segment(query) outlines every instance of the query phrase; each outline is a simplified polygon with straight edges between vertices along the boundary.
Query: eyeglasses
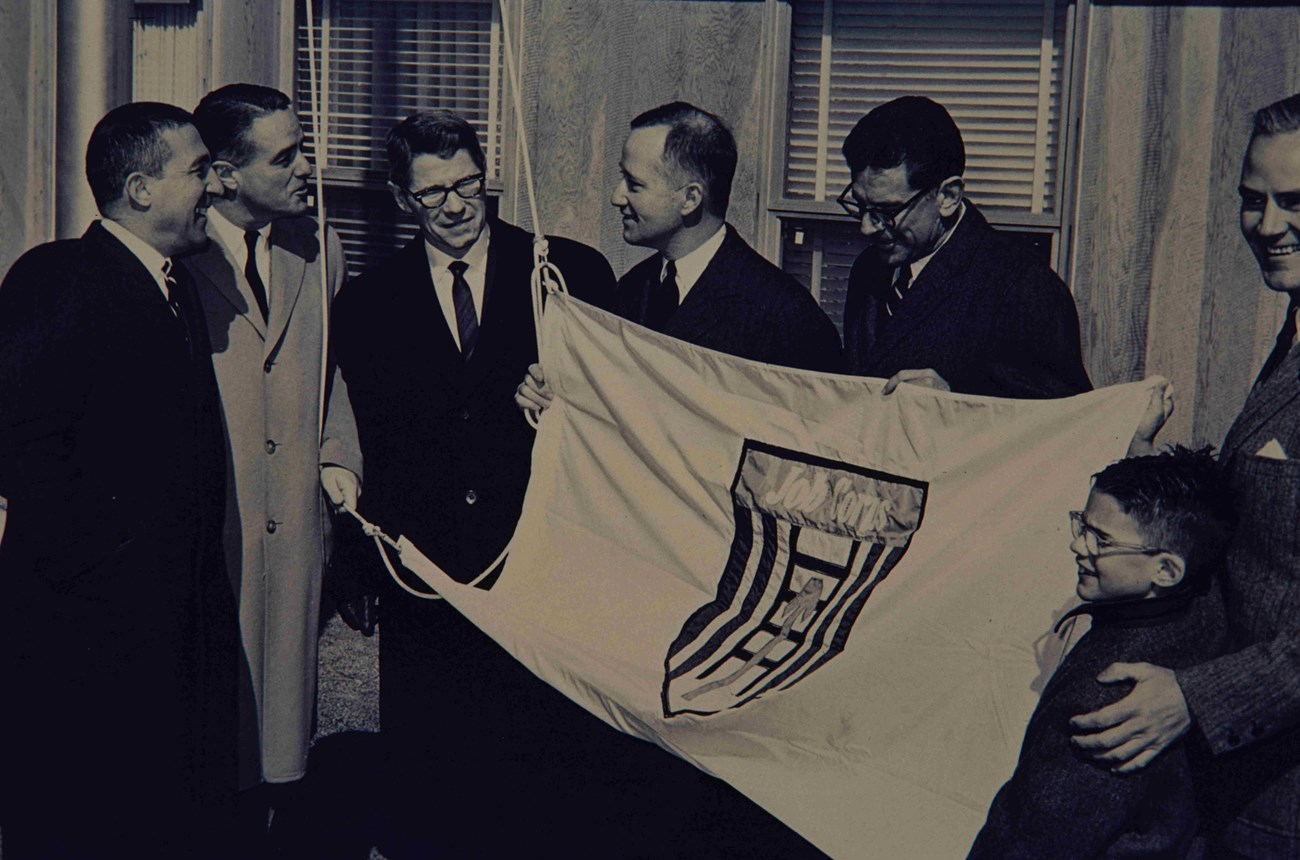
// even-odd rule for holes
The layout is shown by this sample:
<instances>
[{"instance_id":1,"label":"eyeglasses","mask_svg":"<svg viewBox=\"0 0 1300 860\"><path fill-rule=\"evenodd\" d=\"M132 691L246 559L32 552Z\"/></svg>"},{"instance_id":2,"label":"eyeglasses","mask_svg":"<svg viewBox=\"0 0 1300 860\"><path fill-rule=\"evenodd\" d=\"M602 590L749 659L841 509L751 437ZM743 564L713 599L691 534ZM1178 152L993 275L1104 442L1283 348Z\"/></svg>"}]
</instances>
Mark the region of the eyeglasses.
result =
<instances>
[{"instance_id":1,"label":"eyeglasses","mask_svg":"<svg viewBox=\"0 0 1300 860\"><path fill-rule=\"evenodd\" d=\"M461 199L468 200L481 196L485 183L485 174L477 174L461 180L450 187L433 186L417 191L407 192L426 209L438 209L444 205L450 192L455 192Z\"/></svg>"},{"instance_id":2,"label":"eyeglasses","mask_svg":"<svg viewBox=\"0 0 1300 860\"><path fill-rule=\"evenodd\" d=\"M1085 519L1082 511L1069 511L1073 538L1083 537L1085 551L1090 559L1095 559L1124 554L1153 554L1167 551L1167 549L1117 541L1102 537Z\"/></svg>"},{"instance_id":3,"label":"eyeglasses","mask_svg":"<svg viewBox=\"0 0 1300 860\"><path fill-rule=\"evenodd\" d=\"M919 191L905 202L896 206L862 206L852 195L853 186L851 182L837 198L837 203L851 216L856 220L870 219L872 226L879 230L896 230L900 216L905 219L906 215L921 198L935 189L935 187L928 187Z\"/></svg>"}]
</instances>

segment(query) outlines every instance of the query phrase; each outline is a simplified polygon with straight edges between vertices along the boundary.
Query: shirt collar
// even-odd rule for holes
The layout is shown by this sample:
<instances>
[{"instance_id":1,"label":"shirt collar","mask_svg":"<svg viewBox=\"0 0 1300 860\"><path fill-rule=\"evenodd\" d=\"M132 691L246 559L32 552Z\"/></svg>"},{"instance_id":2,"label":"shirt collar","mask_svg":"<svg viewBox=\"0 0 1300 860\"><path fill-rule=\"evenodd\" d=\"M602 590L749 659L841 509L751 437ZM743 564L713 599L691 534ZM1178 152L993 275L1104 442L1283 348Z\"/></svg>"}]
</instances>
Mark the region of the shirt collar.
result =
<instances>
[{"instance_id":1,"label":"shirt collar","mask_svg":"<svg viewBox=\"0 0 1300 860\"><path fill-rule=\"evenodd\" d=\"M963 200L959 205L958 215L952 226L942 236L934 249L927 255L910 263L911 278L914 282L929 261L939 252L955 231L963 218L966 210L965 202Z\"/></svg>"},{"instance_id":2,"label":"shirt collar","mask_svg":"<svg viewBox=\"0 0 1300 860\"><path fill-rule=\"evenodd\" d=\"M482 230L474 243L463 257L459 258L473 269L480 269L485 265L490 237L490 224L485 220ZM436 272L444 271L458 258L452 257L425 240L424 245L431 271Z\"/></svg>"},{"instance_id":3,"label":"shirt collar","mask_svg":"<svg viewBox=\"0 0 1300 860\"><path fill-rule=\"evenodd\" d=\"M1142 627L1163 623L1167 616L1185 609L1197 592L1193 589L1180 591L1156 597L1108 602L1085 602L1064 615L1056 626L1057 631L1068 619L1085 614L1092 616L1093 625L1120 627Z\"/></svg>"},{"instance_id":4,"label":"shirt collar","mask_svg":"<svg viewBox=\"0 0 1300 860\"><path fill-rule=\"evenodd\" d=\"M677 277L677 283L681 298L685 298L686 293L694 286L723 243L726 233L725 223L708 239L697 248L674 261ZM660 278L662 279L667 263L666 258L661 266Z\"/></svg>"},{"instance_id":5,"label":"shirt collar","mask_svg":"<svg viewBox=\"0 0 1300 860\"><path fill-rule=\"evenodd\" d=\"M163 269L169 258L164 256L145 240L141 238L119 223L109 218L101 218L101 225L137 257L164 291L168 291Z\"/></svg>"},{"instance_id":6,"label":"shirt collar","mask_svg":"<svg viewBox=\"0 0 1300 860\"><path fill-rule=\"evenodd\" d=\"M245 262L247 248L244 236L246 231L236 225L223 215L215 205L208 210L209 221L223 245L232 253L237 261ZM271 221L257 230L263 242L269 241L269 233L271 229Z\"/></svg>"}]
</instances>

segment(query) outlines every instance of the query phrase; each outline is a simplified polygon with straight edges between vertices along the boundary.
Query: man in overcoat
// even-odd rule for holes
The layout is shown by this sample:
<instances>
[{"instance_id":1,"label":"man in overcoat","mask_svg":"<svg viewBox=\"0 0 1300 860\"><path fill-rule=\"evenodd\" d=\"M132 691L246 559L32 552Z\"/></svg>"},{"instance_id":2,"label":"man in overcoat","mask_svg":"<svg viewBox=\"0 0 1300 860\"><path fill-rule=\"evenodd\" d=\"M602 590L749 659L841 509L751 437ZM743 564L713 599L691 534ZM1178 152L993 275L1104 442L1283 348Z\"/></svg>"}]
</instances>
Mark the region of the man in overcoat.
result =
<instances>
[{"instance_id":1,"label":"man in overcoat","mask_svg":"<svg viewBox=\"0 0 1300 860\"><path fill-rule=\"evenodd\" d=\"M1062 397L1091 389L1082 361L1077 311L1067 287L1048 267L994 229L964 193L965 150L960 132L944 107L922 96L907 96L883 104L862 117L841 147L854 180L839 196L841 206L858 221L868 244L851 269L844 315L844 343L849 373L888 379L887 392L902 381L965 393L1020 398Z\"/></svg>"},{"instance_id":2,"label":"man in overcoat","mask_svg":"<svg viewBox=\"0 0 1300 860\"><path fill-rule=\"evenodd\" d=\"M356 501L362 464L343 384L322 371L330 303L347 275L338 235L328 230L323 261L318 223L307 214L312 166L302 148L304 134L287 96L271 88L234 83L206 95L195 110L195 123L213 155L213 171L222 187L209 213L207 249L186 259L203 303L230 451L224 543L230 578L238 596L242 640L250 662L252 684L241 699L241 786L295 782L305 774L315 708L318 625L328 522L321 485L322 473L341 500ZM327 397L333 434L322 438L321 411ZM329 278L322 292L321 266Z\"/></svg>"}]
</instances>

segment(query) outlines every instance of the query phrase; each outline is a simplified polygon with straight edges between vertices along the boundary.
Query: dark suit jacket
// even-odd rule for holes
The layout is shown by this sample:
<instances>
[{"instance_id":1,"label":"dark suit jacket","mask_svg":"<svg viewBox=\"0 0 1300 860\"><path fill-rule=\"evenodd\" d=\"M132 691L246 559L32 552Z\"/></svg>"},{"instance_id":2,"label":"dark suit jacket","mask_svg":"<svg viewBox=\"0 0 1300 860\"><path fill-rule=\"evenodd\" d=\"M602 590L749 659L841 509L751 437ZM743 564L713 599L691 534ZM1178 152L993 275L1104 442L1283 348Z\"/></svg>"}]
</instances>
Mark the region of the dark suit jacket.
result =
<instances>
[{"instance_id":1,"label":"dark suit jacket","mask_svg":"<svg viewBox=\"0 0 1300 860\"><path fill-rule=\"evenodd\" d=\"M454 578L468 582L492 562L512 537L529 479L534 432L514 402L514 392L537 355L530 282L533 267L531 234L498 220L492 223L478 342L468 363L464 361L437 300L422 237L417 237L385 263L345 285L334 302L332 346L352 404L365 471L359 512L393 536L404 535ZM352 523L337 527L334 568L362 571L379 592L381 721L392 759L386 775L392 789L390 828L410 856L508 856L505 845L518 844L518 833L553 826L560 797L573 797L562 781L569 776L556 760L580 746L564 739L592 718L541 681L444 602L420 600L395 587L381 565L373 545ZM549 254L575 298L607 305L615 280L607 262L596 250L564 238L549 238ZM431 802L445 813L448 827L429 828L427 814ZM512 827L503 829L494 817L509 809Z\"/></svg>"},{"instance_id":2,"label":"dark suit jacket","mask_svg":"<svg viewBox=\"0 0 1300 860\"><path fill-rule=\"evenodd\" d=\"M1233 653L1176 673L1193 718L1193 728L1215 754L1214 807L1228 822L1237 815L1246 823L1232 826L1227 842L1248 856L1296 856L1300 848L1300 638L1300 470L1300 350L1293 350L1264 383L1254 387L1224 441L1220 455L1237 506L1239 523L1230 548L1225 586ZM1275 439L1286 457L1258 454Z\"/></svg>"},{"instance_id":3,"label":"dark suit jacket","mask_svg":"<svg viewBox=\"0 0 1300 860\"><path fill-rule=\"evenodd\" d=\"M669 319L663 333L689 343L744 358L787 367L829 372L843 372L839 333L806 288L753 250L729 224L723 243L680 306ZM663 259L657 253L633 267L619 280L612 311L638 324L644 324L651 288L659 282Z\"/></svg>"},{"instance_id":4,"label":"dark suit jacket","mask_svg":"<svg viewBox=\"0 0 1300 860\"><path fill-rule=\"evenodd\" d=\"M173 315L158 285L135 256L98 223L81 238L39 246L15 262L0 288L0 493L10 501L7 526L0 547L0 599L10 610L0 629L0 674L12 696L0 712L1 780L12 792L0 809L51 804L66 811L87 798L99 811L163 804L149 819L166 819L172 804L221 796L234 790L235 672L239 656L234 607L221 553L225 451L207 335L193 286L181 267L175 268L184 324Z\"/></svg>"},{"instance_id":5,"label":"dark suit jacket","mask_svg":"<svg viewBox=\"0 0 1300 860\"><path fill-rule=\"evenodd\" d=\"M967 200L965 214L951 237L926 265L891 318L887 316L884 299L891 292L894 269L882 264L870 248L859 256L851 270L844 316L845 349L850 373L887 379L903 369L933 368L959 393L1021 398L1062 397L1092 388L1082 362L1077 311L1068 289L1054 273L990 227L979 209Z\"/></svg>"},{"instance_id":6,"label":"dark suit jacket","mask_svg":"<svg viewBox=\"0 0 1300 860\"><path fill-rule=\"evenodd\" d=\"M1075 611L1092 615L1092 627L1065 658L1046 686L1026 730L1016 771L993 800L986 823L969 854L971 860L1016 860L1201 856L1193 849L1198 820L1189 744L1178 742L1147 767L1133 774L1116 775L1103 763L1094 762L1072 746L1070 718L1094 711L1123 697L1132 686L1101 685L1095 677L1113 662L1147 662L1168 667L1187 666L1220 654L1226 640L1226 618L1217 585L1206 593L1188 598L1163 598L1115 604L1086 604Z\"/></svg>"}]
</instances>

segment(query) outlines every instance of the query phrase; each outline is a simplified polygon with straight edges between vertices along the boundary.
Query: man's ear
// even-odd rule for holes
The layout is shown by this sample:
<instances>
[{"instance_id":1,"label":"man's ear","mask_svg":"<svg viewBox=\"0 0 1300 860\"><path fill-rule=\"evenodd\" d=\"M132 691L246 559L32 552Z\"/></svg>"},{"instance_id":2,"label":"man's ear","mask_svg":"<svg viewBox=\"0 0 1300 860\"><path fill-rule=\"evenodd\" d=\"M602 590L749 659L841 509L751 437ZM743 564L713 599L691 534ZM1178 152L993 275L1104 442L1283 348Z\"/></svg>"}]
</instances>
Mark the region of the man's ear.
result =
<instances>
[{"instance_id":1,"label":"man's ear","mask_svg":"<svg viewBox=\"0 0 1300 860\"><path fill-rule=\"evenodd\" d=\"M1154 557L1157 567L1152 579L1152 584L1165 589L1171 589L1177 586L1182 582L1186 572L1186 561L1181 555L1171 552L1161 552Z\"/></svg>"},{"instance_id":2,"label":"man's ear","mask_svg":"<svg viewBox=\"0 0 1300 860\"><path fill-rule=\"evenodd\" d=\"M702 211L704 196L704 191L702 183L692 180L682 187L683 197L683 202L679 210L684 219L689 218L693 215Z\"/></svg>"},{"instance_id":3,"label":"man's ear","mask_svg":"<svg viewBox=\"0 0 1300 860\"><path fill-rule=\"evenodd\" d=\"M952 176L940 183L937 196L938 210L941 217L947 218L956 214L964 196L964 179L959 176Z\"/></svg>"},{"instance_id":4,"label":"man's ear","mask_svg":"<svg viewBox=\"0 0 1300 860\"><path fill-rule=\"evenodd\" d=\"M225 160L218 160L211 163L211 168L218 178L222 185L225 191L236 191L239 185L237 174L238 168L230 162Z\"/></svg>"},{"instance_id":5,"label":"man's ear","mask_svg":"<svg viewBox=\"0 0 1300 860\"><path fill-rule=\"evenodd\" d=\"M152 193L149 187L150 177L140 171L130 173L124 183L124 197L133 209L146 210L150 208L152 201Z\"/></svg>"},{"instance_id":6,"label":"man's ear","mask_svg":"<svg viewBox=\"0 0 1300 860\"><path fill-rule=\"evenodd\" d=\"M411 205L403 188L388 180L387 187L400 210L409 215L413 215L417 214Z\"/></svg>"}]
</instances>

